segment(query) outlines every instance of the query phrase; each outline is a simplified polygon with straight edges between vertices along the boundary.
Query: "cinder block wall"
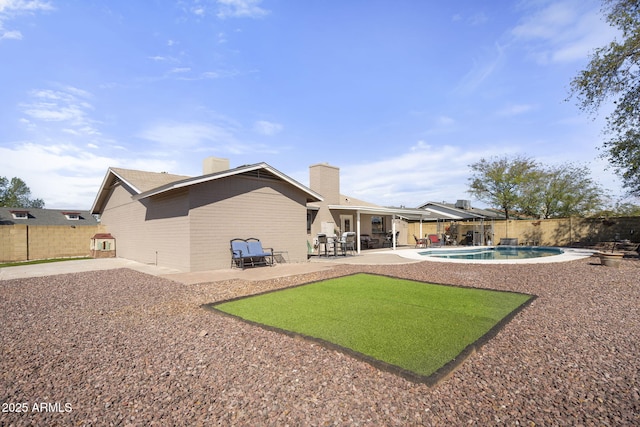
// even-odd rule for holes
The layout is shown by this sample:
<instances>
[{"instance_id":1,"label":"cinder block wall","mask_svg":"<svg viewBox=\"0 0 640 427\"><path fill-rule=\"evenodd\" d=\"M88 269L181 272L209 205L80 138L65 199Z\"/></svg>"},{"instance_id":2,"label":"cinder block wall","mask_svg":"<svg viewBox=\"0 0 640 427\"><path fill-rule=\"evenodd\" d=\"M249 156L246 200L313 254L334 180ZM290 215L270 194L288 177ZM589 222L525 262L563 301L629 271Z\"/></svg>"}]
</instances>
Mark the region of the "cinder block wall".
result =
<instances>
[{"instance_id":1,"label":"cinder block wall","mask_svg":"<svg viewBox=\"0 0 640 427\"><path fill-rule=\"evenodd\" d=\"M17 261L22 261L27 260L27 256L28 252L27 247L27 225L4 225L0 227L0 261L8 262Z\"/></svg>"},{"instance_id":2,"label":"cinder block wall","mask_svg":"<svg viewBox=\"0 0 640 427\"><path fill-rule=\"evenodd\" d=\"M89 256L91 239L96 233L104 233L105 229L102 225L73 227L67 226L30 226L22 225L6 225L0 226L0 262L22 261L42 259Z\"/></svg>"},{"instance_id":3,"label":"cinder block wall","mask_svg":"<svg viewBox=\"0 0 640 427\"><path fill-rule=\"evenodd\" d=\"M535 220L484 221L484 231L488 234L493 224L492 237L492 243L497 244L502 237L518 238L519 243L531 242L535 241L538 245L553 246L569 246L577 244L593 245L602 242L610 242L615 239L620 240L628 239L632 242L640 242L640 217L621 217L604 220L596 218L570 218ZM479 231L481 222L477 221L456 221L458 232L458 244L464 244L466 231ZM422 223L422 235L445 233L445 228L451 226L451 222L440 223L440 229L436 223ZM419 236L419 223L410 223L409 228L409 236L415 235Z\"/></svg>"}]
</instances>

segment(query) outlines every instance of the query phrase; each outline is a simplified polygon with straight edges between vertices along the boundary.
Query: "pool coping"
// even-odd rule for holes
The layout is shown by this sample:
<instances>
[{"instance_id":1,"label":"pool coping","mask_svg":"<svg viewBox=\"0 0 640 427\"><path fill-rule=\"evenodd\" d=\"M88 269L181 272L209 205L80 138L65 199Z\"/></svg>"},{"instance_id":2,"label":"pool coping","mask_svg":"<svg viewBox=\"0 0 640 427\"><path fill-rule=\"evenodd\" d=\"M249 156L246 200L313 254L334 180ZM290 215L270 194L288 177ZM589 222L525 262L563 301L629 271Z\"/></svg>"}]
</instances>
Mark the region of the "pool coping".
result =
<instances>
[{"instance_id":1,"label":"pool coping","mask_svg":"<svg viewBox=\"0 0 640 427\"><path fill-rule=\"evenodd\" d=\"M377 253L384 254L394 254L409 259L414 260L434 262L461 263L472 264L536 264L547 263L566 262L590 257L599 251L587 249L569 248L564 247L556 248L563 250L563 254L534 258L500 260L454 259L436 257L432 257L421 255L420 252L431 249L437 249L434 247L428 247L426 248L399 249ZM437 247L438 250L447 251L459 251L463 249L489 249L496 248L496 246L456 246L444 247ZM541 245L540 248L545 248Z\"/></svg>"}]
</instances>

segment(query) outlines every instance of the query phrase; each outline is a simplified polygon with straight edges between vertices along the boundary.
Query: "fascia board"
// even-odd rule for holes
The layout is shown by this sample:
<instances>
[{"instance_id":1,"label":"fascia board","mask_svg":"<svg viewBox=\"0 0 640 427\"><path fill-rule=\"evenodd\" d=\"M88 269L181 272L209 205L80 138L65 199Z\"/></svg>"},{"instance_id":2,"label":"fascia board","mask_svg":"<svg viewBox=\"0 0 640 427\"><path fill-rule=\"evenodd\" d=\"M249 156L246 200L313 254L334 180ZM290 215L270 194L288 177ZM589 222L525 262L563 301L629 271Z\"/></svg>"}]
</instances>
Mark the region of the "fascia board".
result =
<instances>
[{"instance_id":1,"label":"fascia board","mask_svg":"<svg viewBox=\"0 0 640 427\"><path fill-rule=\"evenodd\" d=\"M103 199L108 191L107 186L110 186L110 182L114 176L123 182L135 192L135 193L140 194L140 190L131 183L124 178L119 174L114 171L113 169L109 168L105 176L94 201L91 208L90 213L93 214L97 213L103 207L98 205L102 203Z\"/></svg>"}]
</instances>

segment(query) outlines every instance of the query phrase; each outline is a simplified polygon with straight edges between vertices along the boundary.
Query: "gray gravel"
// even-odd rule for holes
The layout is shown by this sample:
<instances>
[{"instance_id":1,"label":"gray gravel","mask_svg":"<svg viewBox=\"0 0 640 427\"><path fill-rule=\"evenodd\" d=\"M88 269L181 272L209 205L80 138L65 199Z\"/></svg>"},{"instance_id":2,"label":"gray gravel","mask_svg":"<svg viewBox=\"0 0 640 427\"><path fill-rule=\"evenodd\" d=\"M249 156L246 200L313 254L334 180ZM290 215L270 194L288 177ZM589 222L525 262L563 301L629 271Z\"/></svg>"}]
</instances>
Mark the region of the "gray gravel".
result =
<instances>
[{"instance_id":1,"label":"gray gravel","mask_svg":"<svg viewBox=\"0 0 640 427\"><path fill-rule=\"evenodd\" d=\"M517 265L468 265L435 263L377 266L338 266L323 272L258 282L227 281L208 284L185 285L126 269L0 281L0 399L3 411L0 415L0 425L438 425L640 425L640 260L625 260L619 269L602 267L592 259L557 264ZM348 356L303 340L289 337L202 309L200 304L358 271L372 272L439 283L522 291L539 297L451 375L436 387L413 383ZM16 414L16 404L26 404L29 410Z\"/></svg>"}]
</instances>

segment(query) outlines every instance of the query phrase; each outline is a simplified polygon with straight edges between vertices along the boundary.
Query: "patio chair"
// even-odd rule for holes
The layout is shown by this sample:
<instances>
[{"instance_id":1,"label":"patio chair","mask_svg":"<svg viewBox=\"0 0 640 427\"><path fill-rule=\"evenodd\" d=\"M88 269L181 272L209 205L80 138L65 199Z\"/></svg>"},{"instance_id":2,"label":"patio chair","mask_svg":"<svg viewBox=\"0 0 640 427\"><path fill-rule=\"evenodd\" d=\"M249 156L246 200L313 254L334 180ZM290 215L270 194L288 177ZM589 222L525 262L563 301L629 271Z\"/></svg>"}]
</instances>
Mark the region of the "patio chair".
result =
<instances>
[{"instance_id":1,"label":"patio chair","mask_svg":"<svg viewBox=\"0 0 640 427\"><path fill-rule=\"evenodd\" d=\"M230 241L231 259L231 265L232 269L235 266L244 269L244 264L245 260L249 258L249 251L246 240L242 239L233 239Z\"/></svg>"},{"instance_id":2,"label":"patio chair","mask_svg":"<svg viewBox=\"0 0 640 427\"><path fill-rule=\"evenodd\" d=\"M323 245L324 249L324 255L328 257L328 238L326 234L319 234L317 235L318 249L318 256L321 256L321 245Z\"/></svg>"},{"instance_id":3,"label":"patio chair","mask_svg":"<svg viewBox=\"0 0 640 427\"><path fill-rule=\"evenodd\" d=\"M376 248L378 244L379 240L377 239L373 239L367 234L361 234L360 236L361 248L365 249L369 249Z\"/></svg>"},{"instance_id":4,"label":"patio chair","mask_svg":"<svg viewBox=\"0 0 640 427\"><path fill-rule=\"evenodd\" d=\"M422 238L419 238L415 235L413 235L416 244L415 245L416 248L421 247L426 247L427 241L426 243L426 239Z\"/></svg>"},{"instance_id":5,"label":"patio chair","mask_svg":"<svg viewBox=\"0 0 640 427\"><path fill-rule=\"evenodd\" d=\"M434 234L429 234L427 237L427 239L429 243L430 246L442 246L442 242L438 235Z\"/></svg>"},{"instance_id":6,"label":"patio chair","mask_svg":"<svg viewBox=\"0 0 640 427\"><path fill-rule=\"evenodd\" d=\"M260 240L256 238L249 238L246 239L249 252L251 259L252 265L258 264L262 264L272 266L274 265L274 259L273 248L263 248Z\"/></svg>"},{"instance_id":7,"label":"patio chair","mask_svg":"<svg viewBox=\"0 0 640 427\"><path fill-rule=\"evenodd\" d=\"M243 269L248 265L254 266L259 265L265 265L274 266L274 261L273 248L263 248L260 240L255 238L245 239L236 238L230 241L231 259L231 268L235 266Z\"/></svg>"},{"instance_id":8,"label":"patio chair","mask_svg":"<svg viewBox=\"0 0 640 427\"><path fill-rule=\"evenodd\" d=\"M389 246L387 247L393 247L393 234L394 233L390 232L385 236L385 240L383 243L383 247ZM397 246L399 234L401 232L397 231L395 234L395 240Z\"/></svg>"},{"instance_id":9,"label":"patio chair","mask_svg":"<svg viewBox=\"0 0 640 427\"><path fill-rule=\"evenodd\" d=\"M355 255L356 247L356 232L345 232L342 236L340 243L343 254L346 255L346 253L350 251Z\"/></svg>"}]
</instances>

